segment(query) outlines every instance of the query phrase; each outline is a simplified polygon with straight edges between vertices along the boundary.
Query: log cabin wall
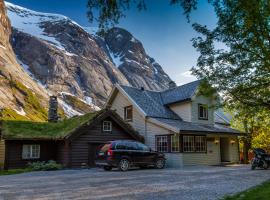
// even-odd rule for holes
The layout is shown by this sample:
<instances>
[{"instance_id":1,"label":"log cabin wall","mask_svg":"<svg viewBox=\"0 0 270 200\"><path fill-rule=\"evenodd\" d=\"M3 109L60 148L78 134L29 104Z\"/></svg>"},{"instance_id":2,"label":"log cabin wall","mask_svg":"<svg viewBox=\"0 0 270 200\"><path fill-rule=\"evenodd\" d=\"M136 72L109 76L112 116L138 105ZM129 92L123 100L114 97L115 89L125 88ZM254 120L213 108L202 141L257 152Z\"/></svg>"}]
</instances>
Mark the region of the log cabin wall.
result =
<instances>
[{"instance_id":1,"label":"log cabin wall","mask_svg":"<svg viewBox=\"0 0 270 200\"><path fill-rule=\"evenodd\" d=\"M96 147L100 146L100 145L114 140L129 139L134 139L121 127L110 117L107 117L107 118L103 120L97 124L91 127L87 126L87 125L82 127L78 130L77 131L81 133L78 137L74 139L71 143L70 155L71 155L70 161L71 167L76 168L83 166L91 166L93 163L93 158L90 157L90 155L93 155ZM110 132L104 132L103 129L103 121L111 121L112 123L112 131Z\"/></svg>"}]
</instances>

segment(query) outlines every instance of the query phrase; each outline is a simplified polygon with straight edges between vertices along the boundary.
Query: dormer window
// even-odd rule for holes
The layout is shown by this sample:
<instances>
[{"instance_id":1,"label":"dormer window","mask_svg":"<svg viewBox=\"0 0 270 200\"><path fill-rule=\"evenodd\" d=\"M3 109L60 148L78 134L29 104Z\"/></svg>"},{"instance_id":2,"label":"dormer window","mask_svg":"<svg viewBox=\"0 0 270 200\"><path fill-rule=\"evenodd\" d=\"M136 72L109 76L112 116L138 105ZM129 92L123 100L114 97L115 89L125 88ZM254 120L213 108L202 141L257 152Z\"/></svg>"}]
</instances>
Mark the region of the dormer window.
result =
<instances>
[{"instance_id":1,"label":"dormer window","mask_svg":"<svg viewBox=\"0 0 270 200\"><path fill-rule=\"evenodd\" d=\"M208 106L205 104L198 104L198 118L201 120L208 120Z\"/></svg>"},{"instance_id":2,"label":"dormer window","mask_svg":"<svg viewBox=\"0 0 270 200\"><path fill-rule=\"evenodd\" d=\"M128 106L124 108L124 119L127 121L132 121L133 117L132 108L132 106Z\"/></svg>"}]
</instances>

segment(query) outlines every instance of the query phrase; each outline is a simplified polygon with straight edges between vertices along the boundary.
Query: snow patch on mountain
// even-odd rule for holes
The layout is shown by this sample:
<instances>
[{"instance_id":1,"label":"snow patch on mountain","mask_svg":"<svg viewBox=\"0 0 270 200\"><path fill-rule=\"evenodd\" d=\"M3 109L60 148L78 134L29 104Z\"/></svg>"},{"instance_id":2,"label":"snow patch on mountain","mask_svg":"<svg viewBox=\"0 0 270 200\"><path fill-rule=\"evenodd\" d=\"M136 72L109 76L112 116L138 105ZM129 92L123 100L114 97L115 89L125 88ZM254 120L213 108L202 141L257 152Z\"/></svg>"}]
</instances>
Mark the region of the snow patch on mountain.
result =
<instances>
[{"instance_id":1,"label":"snow patch on mountain","mask_svg":"<svg viewBox=\"0 0 270 200\"><path fill-rule=\"evenodd\" d=\"M73 56L76 54L69 53L61 43L52 35L47 34L42 27L42 23L47 22L49 22L48 21L53 23L58 22L64 20L70 21L72 23L78 26L79 26L77 23L71 20L65 16L56 14L46 13L37 12L20 6L18 6L8 2L5 2L6 7L8 16L11 21L11 25L18 30L33 36L37 37L46 41L52 45L63 51L65 51L65 54L69 56Z\"/></svg>"}]
</instances>

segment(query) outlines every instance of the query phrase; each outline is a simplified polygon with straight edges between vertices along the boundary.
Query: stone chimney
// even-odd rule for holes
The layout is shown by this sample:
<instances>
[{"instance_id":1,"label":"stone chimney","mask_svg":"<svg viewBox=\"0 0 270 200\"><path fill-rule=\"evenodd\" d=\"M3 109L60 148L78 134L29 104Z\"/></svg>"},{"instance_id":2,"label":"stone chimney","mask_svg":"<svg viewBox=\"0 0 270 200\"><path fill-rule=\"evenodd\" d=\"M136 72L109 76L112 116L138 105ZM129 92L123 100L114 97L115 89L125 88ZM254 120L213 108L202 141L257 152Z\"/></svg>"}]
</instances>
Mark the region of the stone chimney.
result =
<instances>
[{"instance_id":1,"label":"stone chimney","mask_svg":"<svg viewBox=\"0 0 270 200\"><path fill-rule=\"evenodd\" d=\"M171 89L177 87L176 83L174 81L170 81L169 84L169 89Z\"/></svg>"},{"instance_id":2,"label":"stone chimney","mask_svg":"<svg viewBox=\"0 0 270 200\"><path fill-rule=\"evenodd\" d=\"M50 96L49 104L48 119L49 122L57 122L58 120L58 105L57 96Z\"/></svg>"}]
</instances>

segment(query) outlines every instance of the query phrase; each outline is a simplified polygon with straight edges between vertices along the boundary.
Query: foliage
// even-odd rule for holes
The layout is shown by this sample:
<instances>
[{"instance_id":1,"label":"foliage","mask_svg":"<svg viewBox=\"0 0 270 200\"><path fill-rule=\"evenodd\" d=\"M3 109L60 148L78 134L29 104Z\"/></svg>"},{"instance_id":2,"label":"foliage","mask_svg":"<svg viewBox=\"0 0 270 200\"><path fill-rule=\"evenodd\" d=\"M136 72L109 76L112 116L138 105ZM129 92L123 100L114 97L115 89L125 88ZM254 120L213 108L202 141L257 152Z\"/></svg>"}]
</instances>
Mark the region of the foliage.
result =
<instances>
[{"instance_id":1,"label":"foliage","mask_svg":"<svg viewBox=\"0 0 270 200\"><path fill-rule=\"evenodd\" d=\"M232 121L232 126L235 128L247 133L247 137L241 139L243 140L241 141L247 143L248 150L250 148L262 148L268 150L270 150L270 118L268 110L261 110L259 113L254 107L253 109L243 106L239 105L235 111L233 112L235 113L234 117Z\"/></svg>"},{"instance_id":2,"label":"foliage","mask_svg":"<svg viewBox=\"0 0 270 200\"><path fill-rule=\"evenodd\" d=\"M20 115L18 114L13 110L9 109L5 109L1 110L1 112L0 119L7 120L21 120L26 121L24 120L33 121L46 121L47 119L47 112L46 107L45 107L41 105L39 100L40 98L24 85L18 81L11 79L9 82L10 87L14 96L16 96L16 104L19 104L24 110L26 114L25 116Z\"/></svg>"},{"instance_id":3,"label":"foliage","mask_svg":"<svg viewBox=\"0 0 270 200\"><path fill-rule=\"evenodd\" d=\"M30 163L28 165L29 168L34 171L44 171L59 170L63 169L63 166L61 164L57 164L55 161L51 160L47 161L49 162L41 161Z\"/></svg>"},{"instance_id":4,"label":"foliage","mask_svg":"<svg viewBox=\"0 0 270 200\"><path fill-rule=\"evenodd\" d=\"M32 171L31 169L27 168L23 169L16 169L4 170L0 170L0 176L5 175L10 175L24 173Z\"/></svg>"},{"instance_id":5,"label":"foliage","mask_svg":"<svg viewBox=\"0 0 270 200\"><path fill-rule=\"evenodd\" d=\"M130 9L130 8L134 6L137 7L138 11L146 10L147 6L145 0L92 0L88 0L87 7L88 8L87 15L90 23L96 21L98 22L99 30L99 34L102 35L110 28L118 24L120 19L125 17L125 11ZM168 2L172 5L180 5L182 6L187 17L189 20L189 14L192 10L196 9L197 1L198 0L168 0Z\"/></svg>"},{"instance_id":6,"label":"foliage","mask_svg":"<svg viewBox=\"0 0 270 200\"><path fill-rule=\"evenodd\" d=\"M93 108L92 110L91 107L87 104L81 100L77 98L76 97L71 95L66 95L66 94L64 95L65 101L65 102L72 106L73 107L74 107L80 112L84 112L88 113L89 112L93 112Z\"/></svg>"},{"instance_id":7,"label":"foliage","mask_svg":"<svg viewBox=\"0 0 270 200\"><path fill-rule=\"evenodd\" d=\"M265 109L270 110L270 54L269 48L270 37L269 33L270 29L269 19L270 15L270 2L265 0L258 1L256 0L240 0L236 1L228 0L217 0L212 2L216 12L218 20L217 27L212 30L207 29L206 27L198 24L193 24L194 29L203 36L193 39L193 45L200 53L197 64L192 70L197 77L205 79L219 91L223 93L226 98L226 102L230 105L238 104L240 103L248 107L256 108L259 111ZM218 48L219 44L225 44L224 48Z\"/></svg>"},{"instance_id":8,"label":"foliage","mask_svg":"<svg viewBox=\"0 0 270 200\"><path fill-rule=\"evenodd\" d=\"M268 200L270 196L270 181L268 181L262 184L245 191L237 194L233 196L228 196L223 199L226 200Z\"/></svg>"},{"instance_id":9,"label":"foliage","mask_svg":"<svg viewBox=\"0 0 270 200\"><path fill-rule=\"evenodd\" d=\"M65 119L56 123L40 122L18 121L3 121L2 126L2 134L4 138L10 138L8 139L14 138L18 139L22 138L27 139L25 138L34 139L32 138L39 139L44 139L48 138L53 139L60 139L66 136L77 128L81 125L93 119L94 117L97 113L89 113L82 116L75 117L67 119Z\"/></svg>"}]
</instances>

